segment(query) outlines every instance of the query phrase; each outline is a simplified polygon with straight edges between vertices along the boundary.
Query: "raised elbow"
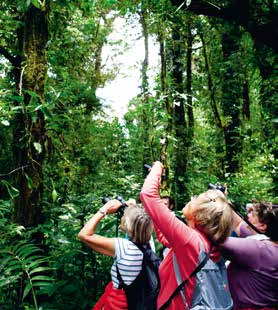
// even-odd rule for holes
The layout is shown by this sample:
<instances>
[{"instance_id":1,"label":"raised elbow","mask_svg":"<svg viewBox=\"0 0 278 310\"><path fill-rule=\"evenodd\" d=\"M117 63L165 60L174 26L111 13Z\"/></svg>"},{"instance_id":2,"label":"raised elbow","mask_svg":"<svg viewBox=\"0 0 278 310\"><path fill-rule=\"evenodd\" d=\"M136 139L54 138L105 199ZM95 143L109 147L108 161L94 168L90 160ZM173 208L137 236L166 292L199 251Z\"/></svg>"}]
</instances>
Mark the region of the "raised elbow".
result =
<instances>
[{"instance_id":1,"label":"raised elbow","mask_svg":"<svg viewBox=\"0 0 278 310\"><path fill-rule=\"evenodd\" d=\"M80 231L77 236L80 241L84 241L85 239L85 234L81 231Z\"/></svg>"}]
</instances>

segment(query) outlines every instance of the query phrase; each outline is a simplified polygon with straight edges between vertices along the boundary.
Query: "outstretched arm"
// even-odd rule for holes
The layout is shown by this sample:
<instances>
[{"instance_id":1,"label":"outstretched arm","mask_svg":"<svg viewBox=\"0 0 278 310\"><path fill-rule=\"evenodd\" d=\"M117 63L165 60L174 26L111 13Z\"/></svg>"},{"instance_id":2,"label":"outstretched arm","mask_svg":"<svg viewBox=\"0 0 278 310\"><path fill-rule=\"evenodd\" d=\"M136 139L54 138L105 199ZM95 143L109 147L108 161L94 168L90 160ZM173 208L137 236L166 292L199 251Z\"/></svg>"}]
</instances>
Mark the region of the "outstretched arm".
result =
<instances>
[{"instance_id":1,"label":"outstretched arm","mask_svg":"<svg viewBox=\"0 0 278 310\"><path fill-rule=\"evenodd\" d=\"M190 242L193 237L193 230L176 218L175 214L167 208L166 209L162 199L161 199L159 195L159 189L162 170L162 166L160 162L156 162L153 166L149 174L145 180L143 187L140 194L140 197L145 209L150 216L154 224L155 228L158 228L161 233L160 238L162 235L166 238L168 245L173 248L182 246L186 243Z\"/></svg>"},{"instance_id":2,"label":"outstretched arm","mask_svg":"<svg viewBox=\"0 0 278 310\"><path fill-rule=\"evenodd\" d=\"M78 234L78 238L84 243L95 251L108 256L115 256L115 247L113 238L109 238L105 237L95 234L95 230L100 220L104 217L106 213L109 214L115 213L122 204L117 200L110 200L88 221Z\"/></svg>"},{"instance_id":3,"label":"outstretched arm","mask_svg":"<svg viewBox=\"0 0 278 310\"><path fill-rule=\"evenodd\" d=\"M231 261L246 267L251 267L256 266L257 262L261 260L261 245L262 241L254 240L256 239L243 238L239 238L229 237L221 246L221 251L227 259L231 260Z\"/></svg>"}]
</instances>

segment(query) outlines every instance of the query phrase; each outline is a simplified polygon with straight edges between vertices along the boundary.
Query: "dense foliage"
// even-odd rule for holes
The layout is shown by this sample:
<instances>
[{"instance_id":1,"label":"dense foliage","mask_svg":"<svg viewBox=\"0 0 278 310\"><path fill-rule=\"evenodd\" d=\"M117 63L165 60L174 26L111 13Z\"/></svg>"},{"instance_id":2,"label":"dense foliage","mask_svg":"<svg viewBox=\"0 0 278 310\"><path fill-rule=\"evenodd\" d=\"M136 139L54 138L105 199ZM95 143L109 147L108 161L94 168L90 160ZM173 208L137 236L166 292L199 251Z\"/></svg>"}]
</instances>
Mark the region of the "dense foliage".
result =
<instances>
[{"instance_id":1,"label":"dense foliage","mask_svg":"<svg viewBox=\"0 0 278 310\"><path fill-rule=\"evenodd\" d=\"M102 204L102 197L121 195L126 199L133 197L139 200L139 194L145 175L142 164L161 159L165 166L162 194L172 194L179 210L190 196L205 190L209 182L228 182L230 197L242 205L253 199L276 201L278 196L277 165L277 98L275 90L277 83L277 55L273 41L274 33L268 31L276 18L277 6L274 1L192 1L144 0L140 1L90 0L15 0L0 3L0 195L0 309L91 309L110 279L111 259L93 252L78 241L76 235L86 221ZM141 73L140 90L129 103L128 112L119 120L108 112L107 103L97 97L97 90L113 80L120 70L119 64L107 65L103 55L104 47L110 49L110 58L117 58L117 54L124 54L129 44L128 37L113 40L111 36L117 19L125 19L126 34L141 28L140 40L144 41L144 53L141 64L134 64ZM97 230L107 236L114 236L119 221L115 215L102 221ZM155 41L159 49L157 56L159 63L154 69L150 63L151 41Z\"/></svg>"}]
</instances>

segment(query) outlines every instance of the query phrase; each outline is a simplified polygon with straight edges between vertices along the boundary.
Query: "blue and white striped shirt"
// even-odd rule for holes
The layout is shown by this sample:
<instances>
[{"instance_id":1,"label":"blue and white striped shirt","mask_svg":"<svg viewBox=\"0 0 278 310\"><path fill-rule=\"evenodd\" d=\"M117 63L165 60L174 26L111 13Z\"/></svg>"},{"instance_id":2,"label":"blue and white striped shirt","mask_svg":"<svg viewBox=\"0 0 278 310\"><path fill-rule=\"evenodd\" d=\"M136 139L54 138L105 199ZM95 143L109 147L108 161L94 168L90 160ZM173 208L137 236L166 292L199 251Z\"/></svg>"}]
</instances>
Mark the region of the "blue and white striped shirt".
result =
<instances>
[{"instance_id":1,"label":"blue and white striped shirt","mask_svg":"<svg viewBox=\"0 0 278 310\"><path fill-rule=\"evenodd\" d=\"M114 238L115 248L115 253L114 262L111 269L111 273L113 285L115 288L119 288L119 282L117 278L116 264L117 264L119 271L124 283L129 286L136 278L140 272L142 268L143 253L141 251L135 244L130 241L126 239L120 238Z\"/></svg>"}]
</instances>

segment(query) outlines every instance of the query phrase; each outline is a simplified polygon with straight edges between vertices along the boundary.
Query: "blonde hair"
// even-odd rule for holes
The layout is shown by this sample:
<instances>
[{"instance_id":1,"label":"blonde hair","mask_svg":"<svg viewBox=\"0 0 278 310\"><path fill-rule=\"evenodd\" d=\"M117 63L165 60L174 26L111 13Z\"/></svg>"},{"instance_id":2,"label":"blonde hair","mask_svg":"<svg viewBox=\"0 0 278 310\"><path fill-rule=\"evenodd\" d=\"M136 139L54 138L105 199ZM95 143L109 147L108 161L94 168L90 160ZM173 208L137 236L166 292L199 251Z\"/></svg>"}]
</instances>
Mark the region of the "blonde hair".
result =
<instances>
[{"instance_id":1,"label":"blonde hair","mask_svg":"<svg viewBox=\"0 0 278 310\"><path fill-rule=\"evenodd\" d=\"M153 229L153 225L151 220L147 213L146 214L145 210L138 206L134 207L130 207L126 208L124 215L125 215L125 219L126 231L129 236L131 241L135 243L139 243L144 244L148 242L150 240Z\"/></svg>"},{"instance_id":2,"label":"blonde hair","mask_svg":"<svg viewBox=\"0 0 278 310\"><path fill-rule=\"evenodd\" d=\"M232 210L226 197L221 191L212 189L200 195L194 200L190 203L195 204L192 212L192 217L194 218L195 224L198 229L206 234L211 241L218 244L223 243L230 233L232 224Z\"/></svg>"}]
</instances>

